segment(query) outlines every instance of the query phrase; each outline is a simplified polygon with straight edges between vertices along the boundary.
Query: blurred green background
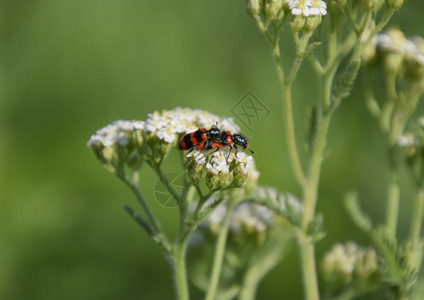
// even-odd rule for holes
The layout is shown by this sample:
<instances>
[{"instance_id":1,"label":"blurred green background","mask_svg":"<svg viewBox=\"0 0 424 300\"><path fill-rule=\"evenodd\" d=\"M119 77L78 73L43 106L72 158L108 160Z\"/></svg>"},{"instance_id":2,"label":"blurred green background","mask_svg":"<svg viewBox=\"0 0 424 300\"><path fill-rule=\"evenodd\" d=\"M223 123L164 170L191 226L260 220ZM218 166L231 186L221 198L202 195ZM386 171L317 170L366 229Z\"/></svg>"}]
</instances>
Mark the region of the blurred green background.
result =
<instances>
[{"instance_id":1,"label":"blurred green background","mask_svg":"<svg viewBox=\"0 0 424 300\"><path fill-rule=\"evenodd\" d=\"M116 0L1 0L0 5L0 75L0 299L173 299L172 281L167 265L158 249L122 209L124 204L137 205L130 191L99 164L91 150L86 148L86 140L98 129L116 119L145 119L148 112L177 106L205 109L219 115L231 115L231 108L247 91L252 91L272 113L256 121L251 130L243 128L244 134L253 136L251 144L261 176L260 183L277 186L279 190L299 193L290 169L284 136L280 92L269 47L252 20L245 14L245 0L189 1ZM328 154L324 165L318 210L324 213L327 237L316 246L318 258L336 241L355 240L365 246L369 241L350 221L343 208L342 197L348 191L354 189L359 191L365 209L378 221L383 220L386 169L384 148L377 128L365 108L357 84L352 96L344 102L334 118L330 132ZM289 257L267 276L260 287L258 299L297 299L302 297L301 284L297 251L294 247ZM317 80L306 63L295 84L295 106L298 132L304 131L304 107L314 99ZM405 7L391 21L400 25L407 35L424 35L423 19L424 3L420 1L406 1ZM172 232L176 222L176 209L162 207L153 200L154 177L147 168L141 175L142 188L154 209L165 222L166 229ZM399 236L406 232L411 208L412 185L404 178ZM179 172L178 166L170 156L167 169ZM193 288L194 300L201 294ZM287 47L286 58L291 56L291 48Z\"/></svg>"}]
</instances>

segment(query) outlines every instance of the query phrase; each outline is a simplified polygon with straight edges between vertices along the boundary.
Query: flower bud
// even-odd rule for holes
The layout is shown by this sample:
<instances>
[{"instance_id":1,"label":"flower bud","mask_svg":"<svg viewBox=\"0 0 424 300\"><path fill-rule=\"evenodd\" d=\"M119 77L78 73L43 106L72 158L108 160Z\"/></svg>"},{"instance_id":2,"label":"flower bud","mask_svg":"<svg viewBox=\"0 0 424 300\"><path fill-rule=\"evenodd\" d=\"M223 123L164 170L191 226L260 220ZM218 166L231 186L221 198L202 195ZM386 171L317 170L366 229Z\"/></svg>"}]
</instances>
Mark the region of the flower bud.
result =
<instances>
[{"instance_id":1,"label":"flower bud","mask_svg":"<svg viewBox=\"0 0 424 300\"><path fill-rule=\"evenodd\" d=\"M324 280L334 288L339 289L349 284L359 284L365 287L368 285L372 286L374 284L369 278L375 278L378 273L378 267L376 251L372 248L365 249L352 242L348 242L344 244L335 244L330 251L325 254L322 264L322 268Z\"/></svg>"},{"instance_id":2,"label":"flower bud","mask_svg":"<svg viewBox=\"0 0 424 300\"><path fill-rule=\"evenodd\" d=\"M283 4L283 0L266 0L265 7L264 11L265 11L266 18L274 21L284 16L284 13L282 9Z\"/></svg>"},{"instance_id":3,"label":"flower bud","mask_svg":"<svg viewBox=\"0 0 424 300\"><path fill-rule=\"evenodd\" d=\"M247 13L253 17L259 16L262 10L263 3L262 5L263 0L247 0Z\"/></svg>"},{"instance_id":4,"label":"flower bud","mask_svg":"<svg viewBox=\"0 0 424 300\"><path fill-rule=\"evenodd\" d=\"M373 9L377 6L378 2L378 0L363 0L363 3L364 9L369 11Z\"/></svg>"},{"instance_id":5,"label":"flower bud","mask_svg":"<svg viewBox=\"0 0 424 300\"><path fill-rule=\"evenodd\" d=\"M367 248L367 249L360 251L357 252L357 256L355 266L355 275L357 276L357 280L362 282L364 283L368 281L370 277L371 277L377 272L378 266L377 259L377 255L375 249L371 248Z\"/></svg>"},{"instance_id":6,"label":"flower bud","mask_svg":"<svg viewBox=\"0 0 424 300\"><path fill-rule=\"evenodd\" d=\"M191 180L193 184L198 185L200 181L203 176L203 174L205 167L206 157L202 152L198 151L194 151L187 155L188 159L187 165L188 175L189 179Z\"/></svg>"},{"instance_id":7,"label":"flower bud","mask_svg":"<svg viewBox=\"0 0 424 300\"><path fill-rule=\"evenodd\" d=\"M344 12L347 1L348 0L333 0L328 3L330 11L334 13L335 14L339 14Z\"/></svg>"},{"instance_id":8,"label":"flower bud","mask_svg":"<svg viewBox=\"0 0 424 300\"><path fill-rule=\"evenodd\" d=\"M216 173L212 172L208 172L206 176L206 183L209 189L212 190L217 190L226 188L230 186L232 182L233 178L233 174L226 171ZM206 167L210 166L211 165L207 164Z\"/></svg>"},{"instance_id":9,"label":"flower bud","mask_svg":"<svg viewBox=\"0 0 424 300\"><path fill-rule=\"evenodd\" d=\"M310 17L306 18L305 26L305 30L309 31L313 31L321 24L322 20L322 16L320 15L314 15L312 16L308 16Z\"/></svg>"},{"instance_id":10,"label":"flower bud","mask_svg":"<svg viewBox=\"0 0 424 300\"><path fill-rule=\"evenodd\" d=\"M304 27L305 23L305 17L301 15L294 15L292 18L291 23L291 27L292 31L297 32L301 31Z\"/></svg>"},{"instance_id":11,"label":"flower bud","mask_svg":"<svg viewBox=\"0 0 424 300\"><path fill-rule=\"evenodd\" d=\"M390 7L396 9L400 8L403 4L404 0L386 0L386 4Z\"/></svg>"}]
</instances>

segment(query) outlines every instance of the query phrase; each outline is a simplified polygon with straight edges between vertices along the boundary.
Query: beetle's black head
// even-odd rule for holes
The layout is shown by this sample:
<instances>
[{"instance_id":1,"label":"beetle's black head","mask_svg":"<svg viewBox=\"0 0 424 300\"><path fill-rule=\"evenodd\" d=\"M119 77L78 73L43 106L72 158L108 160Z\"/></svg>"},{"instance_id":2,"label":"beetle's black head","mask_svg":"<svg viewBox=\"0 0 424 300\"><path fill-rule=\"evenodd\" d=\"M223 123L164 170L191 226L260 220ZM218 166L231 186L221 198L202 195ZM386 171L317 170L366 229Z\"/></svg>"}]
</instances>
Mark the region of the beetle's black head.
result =
<instances>
[{"instance_id":1,"label":"beetle's black head","mask_svg":"<svg viewBox=\"0 0 424 300\"><path fill-rule=\"evenodd\" d=\"M218 138L220 135L220 131L214 124L208 131L208 137L211 138Z\"/></svg>"},{"instance_id":2,"label":"beetle's black head","mask_svg":"<svg viewBox=\"0 0 424 300\"><path fill-rule=\"evenodd\" d=\"M233 134L232 137L233 143L243 148L244 149L246 149L248 145L246 137L240 134Z\"/></svg>"},{"instance_id":3,"label":"beetle's black head","mask_svg":"<svg viewBox=\"0 0 424 300\"><path fill-rule=\"evenodd\" d=\"M253 154L254 153L249 147L248 149L248 144L247 139L246 137L240 134L234 134L233 133L232 138L234 144L243 148L243 150L247 149Z\"/></svg>"}]
</instances>

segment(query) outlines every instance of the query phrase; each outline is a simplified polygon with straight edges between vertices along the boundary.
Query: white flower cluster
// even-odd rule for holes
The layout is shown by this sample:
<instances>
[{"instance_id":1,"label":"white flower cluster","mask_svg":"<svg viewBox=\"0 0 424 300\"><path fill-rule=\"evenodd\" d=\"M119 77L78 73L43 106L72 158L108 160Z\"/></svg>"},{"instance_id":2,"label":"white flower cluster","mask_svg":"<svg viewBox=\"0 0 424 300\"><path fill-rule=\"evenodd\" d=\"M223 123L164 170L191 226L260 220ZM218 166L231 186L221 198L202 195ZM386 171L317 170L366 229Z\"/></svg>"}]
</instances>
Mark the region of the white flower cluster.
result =
<instances>
[{"instance_id":1,"label":"white flower cluster","mask_svg":"<svg viewBox=\"0 0 424 300\"><path fill-rule=\"evenodd\" d=\"M235 131L238 132L239 128L233 124L233 120L231 118L222 120L217 116L206 111L194 109L196 110L185 108L178 108L168 111L164 110L161 113L157 112L148 115L148 118L145 122L145 129L147 134L153 135L167 143L174 143L180 135L192 132L202 127L209 128L217 122L219 123L219 127L225 130Z\"/></svg>"},{"instance_id":2,"label":"white flower cluster","mask_svg":"<svg viewBox=\"0 0 424 300\"><path fill-rule=\"evenodd\" d=\"M235 161L236 168L238 168L243 174L247 174L254 163L254 160L252 156L238 150L232 150L227 147L227 149L223 149L212 154L211 160L206 165L207 170L212 173L216 175L220 173L229 173L229 167L231 162Z\"/></svg>"},{"instance_id":3,"label":"white flower cluster","mask_svg":"<svg viewBox=\"0 0 424 300\"><path fill-rule=\"evenodd\" d=\"M140 121L117 120L110 124L100 129L94 134L90 138L87 143L87 147L94 147L92 146L101 147L109 147L114 145L125 146L128 144L134 130L144 130L144 122Z\"/></svg>"},{"instance_id":4,"label":"white flower cluster","mask_svg":"<svg viewBox=\"0 0 424 300\"><path fill-rule=\"evenodd\" d=\"M234 207L230 217L230 231L236 235L241 234L243 231L260 233L265 231L274 224L273 220L274 214L271 210L266 207L248 202L242 202ZM227 208L226 203L219 204L202 224L203 227L209 227L213 229L220 225L223 221Z\"/></svg>"},{"instance_id":5,"label":"white flower cluster","mask_svg":"<svg viewBox=\"0 0 424 300\"><path fill-rule=\"evenodd\" d=\"M351 281L354 275L361 279L366 279L375 273L378 267L376 250L372 248L366 249L358 246L355 242L350 241L344 244L338 243L334 245L330 251L326 253L323 259L323 271L326 279L331 281L336 279L341 280L347 283Z\"/></svg>"},{"instance_id":6,"label":"white flower cluster","mask_svg":"<svg viewBox=\"0 0 424 300\"><path fill-rule=\"evenodd\" d=\"M234 156L234 154L233 153L229 153L230 150L226 149L224 150L218 151L212 154L212 156L210 160L206 165L207 170L211 173L217 175L221 173L228 174L229 172L229 168L230 164L229 163L233 160ZM228 160L227 162L227 158L228 156Z\"/></svg>"},{"instance_id":7,"label":"white flower cluster","mask_svg":"<svg viewBox=\"0 0 424 300\"><path fill-rule=\"evenodd\" d=\"M293 209L300 215L303 210L303 206L301 202L297 198L291 194L287 193L283 194L278 192L275 188L271 187L263 186L259 186L256 193L259 198L264 199L268 199L274 206L282 211L287 211L289 205Z\"/></svg>"},{"instance_id":8,"label":"white flower cluster","mask_svg":"<svg viewBox=\"0 0 424 300\"><path fill-rule=\"evenodd\" d=\"M302 15L306 17L311 16L326 15L327 13L327 3L321 0L287 0L287 3L292 14L295 15Z\"/></svg>"},{"instance_id":9,"label":"white flower cluster","mask_svg":"<svg viewBox=\"0 0 424 300\"><path fill-rule=\"evenodd\" d=\"M224 146L214 153L210 154L210 159L205 166L207 171L206 178L206 183L210 189L217 189L228 187L232 185L235 187L246 187L247 185L256 187L256 184L259 176L259 172L255 170L253 157L239 150L232 149L228 146ZM195 167L202 167L204 166L198 164L205 164L206 161L205 156L208 154L195 150L192 155L195 159L196 164ZM201 172L202 168L197 169Z\"/></svg>"},{"instance_id":10,"label":"white flower cluster","mask_svg":"<svg viewBox=\"0 0 424 300\"><path fill-rule=\"evenodd\" d=\"M414 133L409 132L399 136L397 140L397 144L401 147L411 147L416 146L418 142L417 138Z\"/></svg>"},{"instance_id":11,"label":"white flower cluster","mask_svg":"<svg viewBox=\"0 0 424 300\"><path fill-rule=\"evenodd\" d=\"M422 38L417 36L410 39L407 39L400 30L396 29L389 29L389 30L376 36L373 41L379 51L386 52L396 53L404 55L405 59L414 61L421 65L424 65L424 42Z\"/></svg>"},{"instance_id":12,"label":"white flower cluster","mask_svg":"<svg viewBox=\"0 0 424 300\"><path fill-rule=\"evenodd\" d=\"M149 114L146 121L134 121L118 120L100 129L91 137L87 143L87 147L98 146L108 147L114 145L126 146L131 137L131 133L135 130L140 130L148 137L154 136L166 143L172 143L176 141L179 136L196 130L202 127L209 128L218 122L220 129L236 132L240 130L234 123L232 118L221 119L217 116L206 111L196 109L194 110L186 108L175 108L177 109L167 111L165 110L160 113L156 112Z\"/></svg>"}]
</instances>

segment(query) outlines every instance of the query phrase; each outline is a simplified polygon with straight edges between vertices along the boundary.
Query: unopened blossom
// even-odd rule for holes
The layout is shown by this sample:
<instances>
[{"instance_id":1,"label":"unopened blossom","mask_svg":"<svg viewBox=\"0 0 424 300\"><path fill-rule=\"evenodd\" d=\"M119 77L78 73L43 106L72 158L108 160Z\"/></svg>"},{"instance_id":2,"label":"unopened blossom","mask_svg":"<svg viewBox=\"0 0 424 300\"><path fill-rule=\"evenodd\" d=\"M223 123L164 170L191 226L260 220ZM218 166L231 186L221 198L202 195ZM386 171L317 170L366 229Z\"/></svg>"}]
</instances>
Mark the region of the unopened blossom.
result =
<instances>
[{"instance_id":1,"label":"unopened blossom","mask_svg":"<svg viewBox=\"0 0 424 300\"><path fill-rule=\"evenodd\" d=\"M344 244L338 243L333 246L331 250L324 255L322 267L324 278L327 282L330 282L342 284L347 284L353 281L361 281L366 284L368 279L375 275L378 270L377 256L375 250L372 248L364 248L359 246L355 243L351 241Z\"/></svg>"}]
</instances>

